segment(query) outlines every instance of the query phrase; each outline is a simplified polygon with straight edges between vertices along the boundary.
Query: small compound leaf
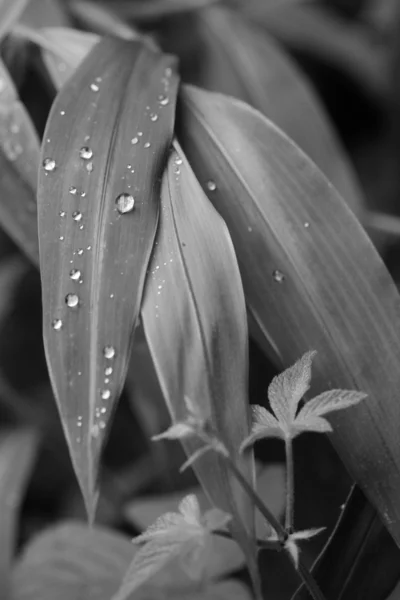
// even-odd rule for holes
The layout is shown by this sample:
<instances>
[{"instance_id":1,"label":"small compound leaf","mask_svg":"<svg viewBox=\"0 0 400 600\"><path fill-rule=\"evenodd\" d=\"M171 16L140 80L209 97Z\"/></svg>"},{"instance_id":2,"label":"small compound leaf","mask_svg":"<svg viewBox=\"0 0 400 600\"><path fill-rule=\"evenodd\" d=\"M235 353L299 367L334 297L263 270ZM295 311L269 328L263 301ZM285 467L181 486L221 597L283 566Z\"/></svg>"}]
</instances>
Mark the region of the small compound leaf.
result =
<instances>
[{"instance_id":1,"label":"small compound leaf","mask_svg":"<svg viewBox=\"0 0 400 600\"><path fill-rule=\"evenodd\" d=\"M0 183L0 222L2 227L25 253L34 264L38 265L37 210L35 197L37 184L37 173L39 165L40 151L39 140L31 120L25 108L19 99L17 91L3 62L0 59L0 170L1 174Z\"/></svg>"},{"instance_id":2,"label":"small compound leaf","mask_svg":"<svg viewBox=\"0 0 400 600\"><path fill-rule=\"evenodd\" d=\"M397 373L400 360L400 300L398 292L381 259L357 220L334 189L308 157L274 125L252 108L234 99L183 86L182 91L180 137L193 169L211 201L224 219L229 229L239 264L249 312L256 316L255 323L262 323L259 339L266 332L263 347L278 367L287 366L312 347L318 351L313 367L313 389L317 394L329 388L360 389L369 397L352 409L352 417L345 411L335 412L329 419L333 427L330 438L354 480L358 482L377 509L387 528L400 546L400 446L398 442L398 424L400 420Z\"/></svg>"},{"instance_id":3,"label":"small compound leaf","mask_svg":"<svg viewBox=\"0 0 400 600\"><path fill-rule=\"evenodd\" d=\"M282 426L290 426L294 421L298 405L300 401L309 388L311 379L311 365L316 352L311 351L304 354L295 364L278 375L274 377L268 389L268 396L272 409Z\"/></svg>"},{"instance_id":4,"label":"small compound leaf","mask_svg":"<svg viewBox=\"0 0 400 600\"><path fill-rule=\"evenodd\" d=\"M284 438L285 434L285 430L281 426L280 422L274 417L268 409L257 405L253 405L252 410L253 423L252 425L251 432L243 442L240 447L240 451L242 452L257 441L264 438L273 437Z\"/></svg>"},{"instance_id":5,"label":"small compound leaf","mask_svg":"<svg viewBox=\"0 0 400 600\"><path fill-rule=\"evenodd\" d=\"M37 438L33 431L17 431L3 432L0 438L0 544L1 548L0 557L0 577L2 597L6 597L10 582L12 563L17 544L18 511L22 501L25 488L35 457L37 445Z\"/></svg>"},{"instance_id":6,"label":"small compound leaf","mask_svg":"<svg viewBox=\"0 0 400 600\"><path fill-rule=\"evenodd\" d=\"M115 532L98 527L92 529L80 523L68 522L50 529L40 534L29 543L15 567L13 574L13 600L80 600L84 598L90 600L108 600L117 589L124 574L135 552L135 548L127 538Z\"/></svg>"},{"instance_id":7,"label":"small compound leaf","mask_svg":"<svg viewBox=\"0 0 400 600\"><path fill-rule=\"evenodd\" d=\"M324 415L331 412L348 408L357 404L362 400L366 398L368 394L353 390L346 390L334 389L322 393L316 397L307 402L300 412L298 418L305 421L310 417L316 417Z\"/></svg>"},{"instance_id":8,"label":"small compound leaf","mask_svg":"<svg viewBox=\"0 0 400 600\"><path fill-rule=\"evenodd\" d=\"M237 455L240 443L248 433L247 380L247 326L244 300L238 268L228 232L223 222L207 200L184 157L174 152L171 156L162 183L160 221L157 240L146 285L142 314L145 333L165 399L174 421L185 421L187 415L186 396L199 405L202 414L209 416L213 428L233 456ZM224 462L216 452L208 452L192 465L207 494L215 505L233 516L232 527L255 573L255 547L253 542L254 512L250 501L228 472ZM252 479L252 454L237 460L247 478ZM189 456L204 444L194 437L184 441L184 447Z\"/></svg>"},{"instance_id":9,"label":"small compound leaf","mask_svg":"<svg viewBox=\"0 0 400 600\"><path fill-rule=\"evenodd\" d=\"M53 105L44 137L38 199L45 348L52 382L73 462L89 512L93 517L95 484L100 453L112 412L125 380L132 337L140 308L144 280L157 226L159 193L158 181L173 132L174 106L177 84L173 59L153 52L140 43L106 39L95 48L60 92Z\"/></svg>"}]
</instances>

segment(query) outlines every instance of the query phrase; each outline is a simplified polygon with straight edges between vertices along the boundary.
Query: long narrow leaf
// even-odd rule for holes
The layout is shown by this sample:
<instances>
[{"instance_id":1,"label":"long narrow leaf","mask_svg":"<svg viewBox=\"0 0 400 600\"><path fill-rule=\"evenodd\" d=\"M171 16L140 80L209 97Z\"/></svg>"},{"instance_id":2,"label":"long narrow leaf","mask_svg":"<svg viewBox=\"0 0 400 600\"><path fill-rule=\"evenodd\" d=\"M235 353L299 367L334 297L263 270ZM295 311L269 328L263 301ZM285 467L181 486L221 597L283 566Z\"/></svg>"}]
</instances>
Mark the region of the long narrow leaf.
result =
<instances>
[{"instance_id":1,"label":"long narrow leaf","mask_svg":"<svg viewBox=\"0 0 400 600\"><path fill-rule=\"evenodd\" d=\"M35 130L28 113L19 99L16 89L4 64L0 59L0 212L0 224L33 262L38 264L37 211L35 197L40 154L39 141Z\"/></svg>"},{"instance_id":2,"label":"long narrow leaf","mask_svg":"<svg viewBox=\"0 0 400 600\"><path fill-rule=\"evenodd\" d=\"M140 305L145 275L157 225L159 185L158 180L172 135L177 78L174 73L174 61L169 57L154 53L140 43L105 40L96 47L64 87L54 103L46 129L39 186L39 223L45 347L52 382L73 461L89 513L93 517L95 482L99 456L109 420L125 379L132 337Z\"/></svg>"},{"instance_id":3,"label":"long narrow leaf","mask_svg":"<svg viewBox=\"0 0 400 600\"><path fill-rule=\"evenodd\" d=\"M16 550L17 538L18 510L22 501L23 494L34 458L37 444L37 439L34 432L26 430L3 433L0 439L0 544L1 548L0 557L0 586L2 599L8 597L13 556Z\"/></svg>"},{"instance_id":4,"label":"long narrow leaf","mask_svg":"<svg viewBox=\"0 0 400 600\"><path fill-rule=\"evenodd\" d=\"M212 91L221 92L247 102L260 111L292 138L315 162L341 193L355 214L359 215L363 206L362 194L354 174L325 111L315 92L300 70L268 34L253 26L242 16L230 10L216 6L199 13L198 24L200 39L204 44L202 55L203 67L200 72L198 85Z\"/></svg>"},{"instance_id":5,"label":"long narrow leaf","mask_svg":"<svg viewBox=\"0 0 400 600\"><path fill-rule=\"evenodd\" d=\"M29 1L30 0L2 0L0 4L0 39L2 39L10 30L14 24L18 19L25 8Z\"/></svg>"},{"instance_id":6,"label":"long narrow leaf","mask_svg":"<svg viewBox=\"0 0 400 600\"><path fill-rule=\"evenodd\" d=\"M152 261L142 310L144 329L163 393L174 420L184 419L186 415L185 396L189 397L205 415L210 415L212 424L230 451L236 456L241 441L248 431L249 424L247 404L247 332L245 306L239 272L228 232L219 216L208 202L185 159L175 152L170 158L163 180L161 196L162 206L157 244ZM207 494L216 506L233 515L234 529L249 560L250 568L255 572L255 550L250 540L254 527L253 509L249 500L231 479L222 461L216 453L209 452L193 464L194 468ZM196 451L202 443L193 438L184 444L189 455ZM252 463L250 459L241 459L241 467L248 478L252 477Z\"/></svg>"},{"instance_id":7,"label":"long narrow leaf","mask_svg":"<svg viewBox=\"0 0 400 600\"><path fill-rule=\"evenodd\" d=\"M288 366L310 348L318 351L313 372L312 394L331 388L357 389L369 395L365 401L342 414L333 414L330 420L334 429L331 439L351 474L375 506L393 537L400 543L400 447L398 441L398 424L400 420L400 405L398 401L398 366L400 359L399 295L379 256L354 216L318 169L291 140L258 112L238 101L186 87L182 95L181 138L194 169L212 201L228 225L238 258L248 306L258 325L266 349L280 366Z\"/></svg>"}]
</instances>

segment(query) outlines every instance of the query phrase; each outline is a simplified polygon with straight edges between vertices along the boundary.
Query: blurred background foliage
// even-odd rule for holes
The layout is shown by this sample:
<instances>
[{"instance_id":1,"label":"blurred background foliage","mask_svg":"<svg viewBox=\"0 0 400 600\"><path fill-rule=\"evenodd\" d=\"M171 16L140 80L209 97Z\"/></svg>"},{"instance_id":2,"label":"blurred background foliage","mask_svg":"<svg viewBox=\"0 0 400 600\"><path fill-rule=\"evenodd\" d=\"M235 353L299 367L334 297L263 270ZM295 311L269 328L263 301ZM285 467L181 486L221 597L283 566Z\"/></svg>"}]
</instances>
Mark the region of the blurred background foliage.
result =
<instances>
[{"instance_id":1,"label":"blurred background foliage","mask_svg":"<svg viewBox=\"0 0 400 600\"><path fill-rule=\"evenodd\" d=\"M31 0L19 22L30 27L68 26L101 34L119 26L120 33L132 27L152 37L163 50L178 56L183 81L239 97L262 110L265 89L281 98L286 108L286 126L293 138L301 120L300 137L314 132L311 113L302 116L303 86L313 90L343 149L355 172L354 185L360 187L364 200L359 215L397 284L400 280L400 5L398 0L237 0L196 3L214 5L193 11L194 2L151 0L104 0L100 2L81 0ZM38 446L19 521L20 546L42 527L64 518L84 517L83 505L71 464L48 378L42 340L40 282L39 273L6 233L0 229L0 419L3 431L26 425L38 432ZM98 521L133 535L136 530L130 502L139 496L169 494L195 485L192 473L177 474L184 455L178 444L150 444L149 437L167 426L169 421L142 333L139 329L131 365L140 360L142 370L131 368L103 458ZM321 436L309 435L296 441L297 528L327 526L327 534L308 544L306 560L311 563L334 526L352 483L328 441ZM38 48L20 35L17 28L2 39L0 51L38 132L41 137L55 92ZM281 443L271 440L257 446L257 458L268 468L265 493L278 512L282 509L283 478L278 466L284 459ZM250 348L250 402L263 404L268 384L275 370L252 341ZM270 590L279 588L283 598L297 586L278 555L271 555ZM300 87L288 90L281 75L284 68L294 72ZM279 562L279 575L273 566Z\"/></svg>"}]
</instances>

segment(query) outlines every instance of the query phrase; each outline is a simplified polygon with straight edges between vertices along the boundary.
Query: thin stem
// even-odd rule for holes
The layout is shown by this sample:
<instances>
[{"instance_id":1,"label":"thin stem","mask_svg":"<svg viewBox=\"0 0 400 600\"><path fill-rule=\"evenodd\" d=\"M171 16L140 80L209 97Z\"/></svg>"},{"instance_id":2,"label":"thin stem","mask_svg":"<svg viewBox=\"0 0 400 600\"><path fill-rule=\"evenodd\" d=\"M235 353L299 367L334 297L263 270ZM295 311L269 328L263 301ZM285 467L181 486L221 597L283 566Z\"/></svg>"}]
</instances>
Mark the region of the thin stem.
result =
<instances>
[{"instance_id":1,"label":"thin stem","mask_svg":"<svg viewBox=\"0 0 400 600\"><path fill-rule=\"evenodd\" d=\"M279 542L283 545L288 538L288 534L280 523L269 509L260 498L235 464L231 457L227 456L224 456L225 462L243 488L249 496L253 500L254 504L267 521L275 530L277 534Z\"/></svg>"},{"instance_id":2,"label":"thin stem","mask_svg":"<svg viewBox=\"0 0 400 600\"><path fill-rule=\"evenodd\" d=\"M294 475L293 452L292 438L289 435L285 437L286 465L286 505L285 528L289 534L293 532L294 506Z\"/></svg>"},{"instance_id":3,"label":"thin stem","mask_svg":"<svg viewBox=\"0 0 400 600\"><path fill-rule=\"evenodd\" d=\"M257 547L260 549L266 549L278 551L282 551L282 545L279 541L275 541L263 540L257 537ZM213 530L213 534L226 539L235 540L230 532L223 530Z\"/></svg>"},{"instance_id":4,"label":"thin stem","mask_svg":"<svg viewBox=\"0 0 400 600\"><path fill-rule=\"evenodd\" d=\"M234 475L245 491L253 501L255 505L264 517L275 530L277 534L280 547L284 547L289 537L289 533L286 531L257 494L238 468L230 456L223 455L226 464ZM300 556L297 570L305 586L314 600L325 600L324 596L317 583L308 569L302 561ZM288 553L286 554L296 569L296 566Z\"/></svg>"}]
</instances>

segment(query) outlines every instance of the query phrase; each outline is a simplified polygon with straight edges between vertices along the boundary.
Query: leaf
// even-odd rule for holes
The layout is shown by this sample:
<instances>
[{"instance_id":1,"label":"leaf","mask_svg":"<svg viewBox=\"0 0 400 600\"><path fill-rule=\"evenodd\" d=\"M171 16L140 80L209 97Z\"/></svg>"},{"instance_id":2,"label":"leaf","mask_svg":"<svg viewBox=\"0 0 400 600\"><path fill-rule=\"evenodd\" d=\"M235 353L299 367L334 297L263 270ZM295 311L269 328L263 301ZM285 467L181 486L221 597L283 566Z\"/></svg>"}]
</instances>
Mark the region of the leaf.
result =
<instances>
[{"instance_id":1,"label":"leaf","mask_svg":"<svg viewBox=\"0 0 400 600\"><path fill-rule=\"evenodd\" d=\"M37 213L35 195L40 152L38 138L30 118L25 108L19 99L16 89L4 64L0 59L0 171L2 175L0 179L0 221L2 227L25 253L31 261L38 264Z\"/></svg>"},{"instance_id":2,"label":"leaf","mask_svg":"<svg viewBox=\"0 0 400 600\"><path fill-rule=\"evenodd\" d=\"M310 387L312 361L316 353L315 351L309 351L302 356L295 364L278 375L274 377L268 389L268 397L273 411L280 422L289 425L294 421L299 403Z\"/></svg>"},{"instance_id":3,"label":"leaf","mask_svg":"<svg viewBox=\"0 0 400 600\"><path fill-rule=\"evenodd\" d=\"M42 50L43 58L53 82L57 89L60 89L73 74L83 60L100 40L99 36L95 34L65 27L47 27L39 30L33 29L27 26L20 25L16 31L26 39L38 45Z\"/></svg>"},{"instance_id":4,"label":"leaf","mask_svg":"<svg viewBox=\"0 0 400 600\"><path fill-rule=\"evenodd\" d=\"M385 600L399 578L400 574L399 551L394 542L382 524L375 510L358 487L354 486L348 498L334 531L314 565L313 574L321 588L326 600L352 600L357 597L366 600ZM292 600L308 600L310 595L302 585L294 596Z\"/></svg>"},{"instance_id":5,"label":"leaf","mask_svg":"<svg viewBox=\"0 0 400 600\"><path fill-rule=\"evenodd\" d=\"M29 1L30 0L2 0L0 4L0 40L11 30L14 24L19 18Z\"/></svg>"},{"instance_id":6,"label":"leaf","mask_svg":"<svg viewBox=\"0 0 400 600\"><path fill-rule=\"evenodd\" d=\"M137 39L139 35L132 26L126 20L119 18L117 14L105 4L94 3L90 1L81 0L78 2L70 2L69 8L74 16L90 31L105 35L113 35L120 38L128 40Z\"/></svg>"},{"instance_id":7,"label":"leaf","mask_svg":"<svg viewBox=\"0 0 400 600\"><path fill-rule=\"evenodd\" d=\"M213 546L212 531L224 528L230 517L218 509L214 508L201 515L199 503L195 495L190 494L184 497L179 504L179 513L167 513L161 516L142 534L133 540L135 544L145 542L144 546L138 550L126 574L119 590L112 600L124 600L128 597L168 563L175 558L179 558L180 565L189 577L195 579L202 578L207 563L209 550Z\"/></svg>"},{"instance_id":8,"label":"leaf","mask_svg":"<svg viewBox=\"0 0 400 600\"><path fill-rule=\"evenodd\" d=\"M214 6L200 12L195 26L198 31L202 65L199 77L191 82L211 91L221 92L247 102L259 110L293 139L315 162L337 188L356 215L360 215L364 203L360 186L327 114L320 100L305 76L281 46L265 31L259 28L259 23L254 19L255 26L243 15L219 6ZM267 22L271 12L269 6L263 0L262 7L268 13ZM243 10L248 11L248 2L243 2Z\"/></svg>"},{"instance_id":9,"label":"leaf","mask_svg":"<svg viewBox=\"0 0 400 600\"><path fill-rule=\"evenodd\" d=\"M216 2L218 0L135 0L135 3L128 0L115 0L112 4L113 11L122 19L128 21L151 21L169 17L184 12L198 10ZM71 2L73 9L81 3L81 0L73 0ZM90 4L90 2L85 2L85 4Z\"/></svg>"},{"instance_id":10,"label":"leaf","mask_svg":"<svg viewBox=\"0 0 400 600\"><path fill-rule=\"evenodd\" d=\"M140 307L143 286L158 219L158 180L172 135L177 80L173 70L174 62L170 57L153 53L139 43L108 39L99 43L55 99L47 125L42 153L43 165L40 173L38 201L45 346L50 375L75 470L91 517L95 507L95 482L101 449L113 409L124 384L133 333ZM159 96L169 100L160 104Z\"/></svg>"},{"instance_id":11,"label":"leaf","mask_svg":"<svg viewBox=\"0 0 400 600\"><path fill-rule=\"evenodd\" d=\"M400 545L400 447L398 443L398 425L400 418L397 375L400 353L399 295L381 260L360 225L333 188L309 159L268 120L251 108L230 98L185 87L181 96L180 138L196 175L228 226L239 263L248 308L259 328L260 338L264 337L264 349L278 366L287 366L312 347L318 351L313 370L313 391L318 393L328 388L359 388L369 397L352 410L352 415L338 413L329 418L334 430L331 439L350 473L376 507L392 535Z\"/></svg>"},{"instance_id":12,"label":"leaf","mask_svg":"<svg viewBox=\"0 0 400 600\"><path fill-rule=\"evenodd\" d=\"M16 430L8 432L2 432L0 439L0 543L1 547L0 560L0 578L2 594L2 598L8 597L12 562L17 543L17 535L18 515L28 478L35 458L37 442L37 438L33 431L25 430Z\"/></svg>"},{"instance_id":13,"label":"leaf","mask_svg":"<svg viewBox=\"0 0 400 600\"><path fill-rule=\"evenodd\" d=\"M149 271L142 310L143 326L163 394L174 422L185 420L187 412L184 397L188 397L198 404L202 414L209 415L213 427L233 456L237 455L239 443L248 432L247 393L247 331L245 307L239 272L228 232L224 224L205 197L184 156L173 152L162 181L160 223L156 245ZM233 529L253 569L255 552L254 542L248 542L253 533L254 513L250 500L232 479L219 455L208 451L193 467L201 483L214 505L233 516ZM204 444L194 437L184 440L184 448L189 456ZM252 478L252 456L239 460L239 467L248 478Z\"/></svg>"},{"instance_id":14,"label":"leaf","mask_svg":"<svg viewBox=\"0 0 400 600\"><path fill-rule=\"evenodd\" d=\"M82 600L110 600L111 595L115 592L125 571L131 560L135 550L128 539L117 533L98 527L92 529L78 522L66 522L40 534L30 542L16 565L13 575L13 600Z\"/></svg>"},{"instance_id":15,"label":"leaf","mask_svg":"<svg viewBox=\"0 0 400 600\"><path fill-rule=\"evenodd\" d=\"M353 390L329 390L319 395L306 403L298 415L299 419L307 420L309 416L318 417L337 410L341 410L356 405L367 395Z\"/></svg>"}]
</instances>

